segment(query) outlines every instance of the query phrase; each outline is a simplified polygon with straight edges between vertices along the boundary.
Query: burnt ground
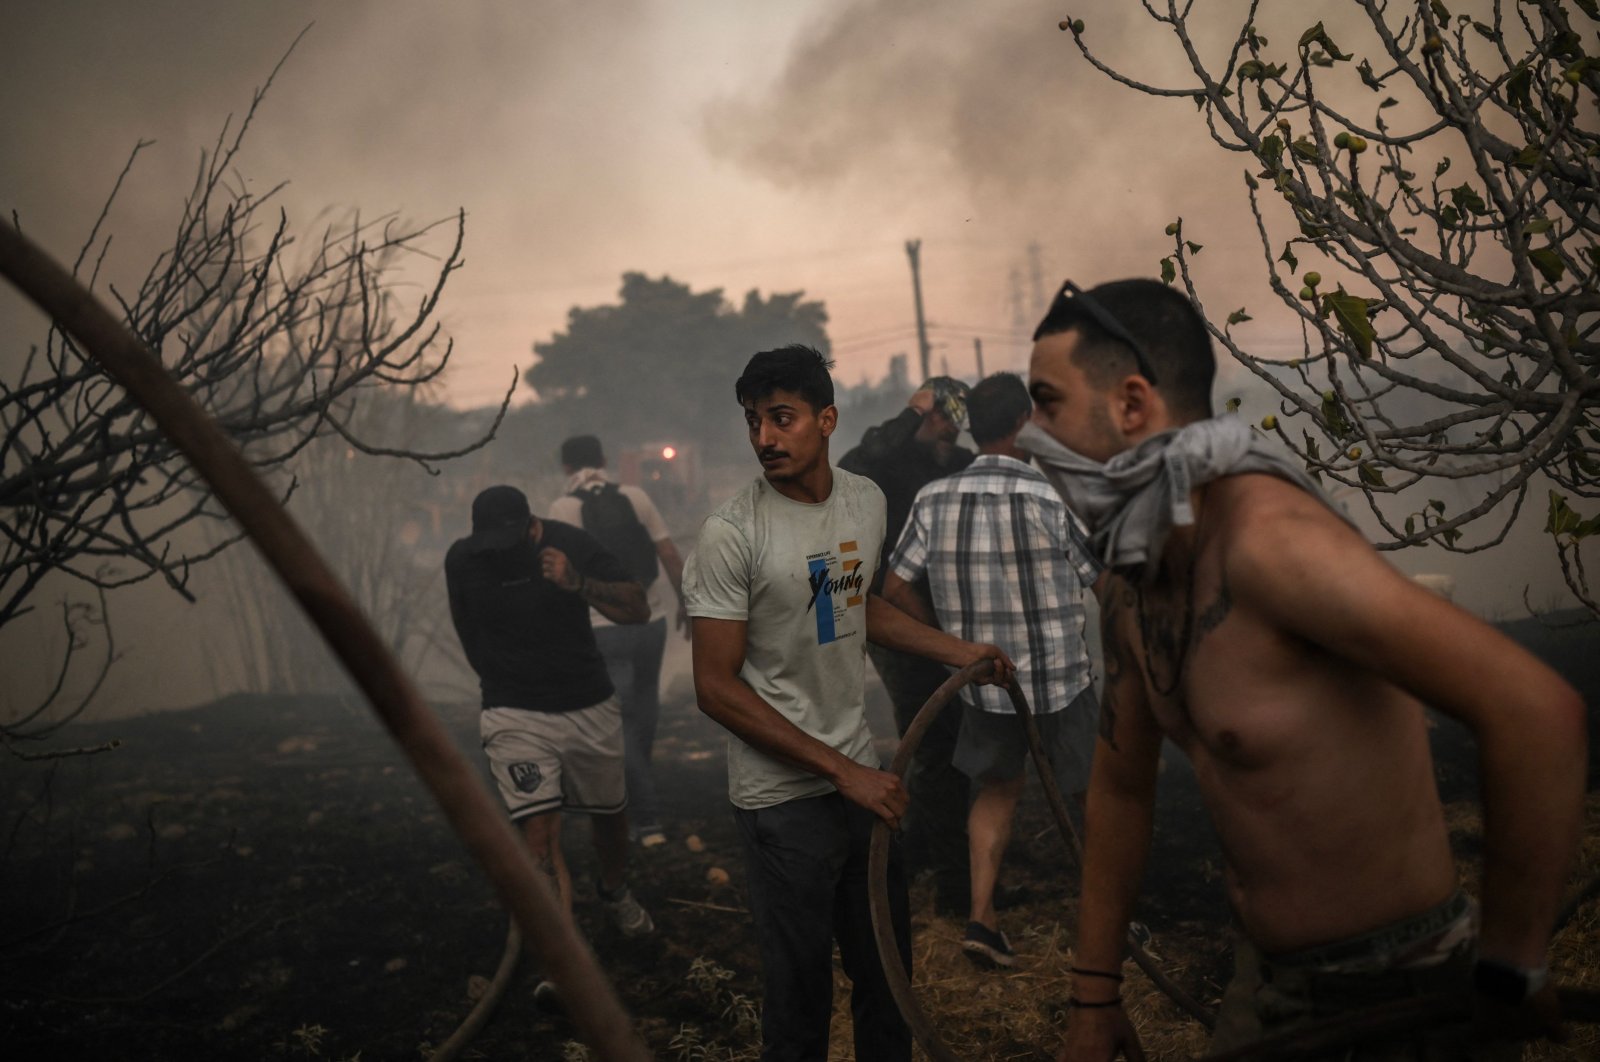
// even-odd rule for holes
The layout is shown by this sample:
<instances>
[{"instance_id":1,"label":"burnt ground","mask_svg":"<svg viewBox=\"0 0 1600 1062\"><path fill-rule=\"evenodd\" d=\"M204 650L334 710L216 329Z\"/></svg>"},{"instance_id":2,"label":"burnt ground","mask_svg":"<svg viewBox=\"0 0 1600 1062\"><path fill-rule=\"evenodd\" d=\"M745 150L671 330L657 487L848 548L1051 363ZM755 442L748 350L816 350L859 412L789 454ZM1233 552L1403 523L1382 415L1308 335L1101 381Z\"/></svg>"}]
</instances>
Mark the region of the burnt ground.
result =
<instances>
[{"instance_id":1,"label":"burnt ground","mask_svg":"<svg viewBox=\"0 0 1600 1062\"><path fill-rule=\"evenodd\" d=\"M0 774L0 1041L11 1059L420 1059L454 1030L498 959L506 923L490 889L385 735L361 705L337 700L236 697L203 707L69 731L70 745L121 739L114 752L41 764L7 760ZM643 943L622 941L597 918L585 831L575 823L567 840L578 878L579 918L648 1042L662 1059L754 1059L758 964L744 908L742 867L725 799L722 733L680 695L665 710L657 767L672 841L636 855L634 888L656 917L659 933ZM960 921L935 914L926 887L913 894L918 992L960 1055L989 1059L1049 1059L1064 1000L1076 876L1036 789L1031 785L1015 833L1006 879L1018 898L1001 917L1024 962L1004 978L973 971L959 956ZM1187 987L1214 1002L1227 976L1226 915L1217 849L1182 764L1164 772L1151 872L1137 917L1153 932L1152 948ZM533 974L528 965L465 1058L574 1059L585 1057L569 1024L532 1003ZM1472 749L1451 723L1436 728L1440 776L1465 877L1480 851ZM1600 659L1593 628L1552 630L1526 620L1512 632L1554 661L1600 706ZM1203 1035L1135 975L1128 992L1152 1057L1178 1057L1203 1046ZM1600 924L1585 910L1557 946L1557 972L1568 980L1600 985ZM458 705L441 710L463 750L477 757L474 709ZM1600 828L1591 814L1580 877L1600 871ZM1539 1058L1592 1058L1598 1042L1587 1032L1574 1045ZM848 1057L847 1009L835 1019L836 1055ZM873 687L874 730L889 734L881 691ZM707 878L719 866L731 877L723 886Z\"/></svg>"}]
</instances>

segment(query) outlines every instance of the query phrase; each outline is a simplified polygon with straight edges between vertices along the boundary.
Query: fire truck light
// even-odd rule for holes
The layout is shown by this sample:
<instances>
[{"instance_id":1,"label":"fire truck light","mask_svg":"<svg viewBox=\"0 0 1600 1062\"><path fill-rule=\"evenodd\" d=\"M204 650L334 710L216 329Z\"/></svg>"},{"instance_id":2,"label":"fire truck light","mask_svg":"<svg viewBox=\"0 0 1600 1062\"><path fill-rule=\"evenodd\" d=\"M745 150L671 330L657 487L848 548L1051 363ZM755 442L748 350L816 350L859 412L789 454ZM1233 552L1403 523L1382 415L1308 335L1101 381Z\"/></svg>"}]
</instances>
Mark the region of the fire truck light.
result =
<instances>
[{"instance_id":1,"label":"fire truck light","mask_svg":"<svg viewBox=\"0 0 1600 1062\"><path fill-rule=\"evenodd\" d=\"M668 445L663 447L661 451L662 458L666 460L673 460L677 455L677 450L672 446Z\"/></svg>"}]
</instances>

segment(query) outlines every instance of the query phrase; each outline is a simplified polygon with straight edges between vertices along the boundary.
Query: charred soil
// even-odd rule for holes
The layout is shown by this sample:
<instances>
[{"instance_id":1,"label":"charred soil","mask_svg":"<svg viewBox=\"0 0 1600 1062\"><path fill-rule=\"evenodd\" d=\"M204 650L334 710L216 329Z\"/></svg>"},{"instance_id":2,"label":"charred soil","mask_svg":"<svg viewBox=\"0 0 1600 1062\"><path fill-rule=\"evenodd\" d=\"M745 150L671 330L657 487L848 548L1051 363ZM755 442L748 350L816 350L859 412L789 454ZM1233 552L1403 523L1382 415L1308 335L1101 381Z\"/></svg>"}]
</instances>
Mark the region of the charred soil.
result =
<instances>
[{"instance_id":1,"label":"charred soil","mask_svg":"<svg viewBox=\"0 0 1600 1062\"><path fill-rule=\"evenodd\" d=\"M67 1059L421 1059L452 1033L493 971L506 933L505 915L428 796L364 707L340 700L237 697L192 710L75 729L74 745L119 738L113 753L1 767L0 1035L9 1057ZM577 878L578 916L645 1039L662 1060L756 1059L759 1036L759 962L747 915L737 837L726 804L722 733L680 695L665 707L656 758L668 843L634 852L633 889L655 917L658 932L643 941L621 939L599 916L585 823L569 822L565 841ZM956 1054L976 1059L1050 1060L1064 1014L1078 873L1036 787L1029 785L1007 862L1002 923L1021 959L1007 974L975 970L959 951L963 919L936 912L927 886L913 886L915 984ZM1191 778L1177 761L1163 771L1155 848L1138 914L1163 965L1197 997L1214 1004L1230 972L1220 857ZM509 993L464 1058L562 1060L588 1058L569 1023L533 1002L537 971L526 959ZM1481 847L1472 747L1451 723L1436 728L1440 779L1464 880L1473 883ZM1151 1058L1180 1058L1204 1052L1205 1034L1134 971L1125 992ZM1573 984L1600 985L1600 901L1581 909L1554 947L1554 975ZM1542 628L1513 631L1552 658L1600 704L1591 632L1567 634ZM1574 1059L1600 1056L1593 1029L1575 1029L1571 1044L1530 1048L1529 1058ZM1600 874L1600 836L1593 802L1575 886ZM473 708L441 709L461 748L479 759ZM850 1058L847 985L839 975L834 1057ZM891 734L880 690L873 689L874 732Z\"/></svg>"}]
</instances>

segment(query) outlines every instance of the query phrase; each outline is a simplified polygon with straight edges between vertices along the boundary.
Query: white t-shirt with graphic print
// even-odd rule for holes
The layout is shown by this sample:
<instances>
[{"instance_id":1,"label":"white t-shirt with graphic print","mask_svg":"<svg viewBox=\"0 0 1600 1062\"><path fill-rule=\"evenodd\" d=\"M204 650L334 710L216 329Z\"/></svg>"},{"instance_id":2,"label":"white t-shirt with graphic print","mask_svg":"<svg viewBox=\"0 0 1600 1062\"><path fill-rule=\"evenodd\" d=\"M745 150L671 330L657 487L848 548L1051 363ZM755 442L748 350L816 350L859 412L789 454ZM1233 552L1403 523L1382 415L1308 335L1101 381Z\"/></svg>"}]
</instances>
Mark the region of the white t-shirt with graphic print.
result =
<instances>
[{"instance_id":1,"label":"white t-shirt with graphic print","mask_svg":"<svg viewBox=\"0 0 1600 1062\"><path fill-rule=\"evenodd\" d=\"M879 765L865 718L863 692L866 639L866 600L885 531L885 497L869 480L834 467L831 495L819 504L791 501L760 477L707 517L685 569L682 588L690 616L746 622L746 656L740 675L759 697L810 735L857 762L874 767ZM735 807L754 809L832 791L829 781L766 755L733 736L729 742L729 796Z\"/></svg>"}]
</instances>

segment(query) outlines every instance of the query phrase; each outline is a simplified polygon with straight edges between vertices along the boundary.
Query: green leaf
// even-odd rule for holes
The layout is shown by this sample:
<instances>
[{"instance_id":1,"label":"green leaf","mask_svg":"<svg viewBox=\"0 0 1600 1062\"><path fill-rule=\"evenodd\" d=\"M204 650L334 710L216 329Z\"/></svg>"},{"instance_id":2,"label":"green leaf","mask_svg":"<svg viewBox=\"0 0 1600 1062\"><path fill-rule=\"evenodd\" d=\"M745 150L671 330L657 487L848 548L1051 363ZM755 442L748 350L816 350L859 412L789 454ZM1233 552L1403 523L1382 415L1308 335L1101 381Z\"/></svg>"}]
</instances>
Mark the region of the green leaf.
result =
<instances>
[{"instance_id":1,"label":"green leaf","mask_svg":"<svg viewBox=\"0 0 1600 1062\"><path fill-rule=\"evenodd\" d=\"M1554 224L1548 218L1540 217L1532 220L1524 225L1524 232L1528 235L1537 235L1550 231Z\"/></svg>"},{"instance_id":2,"label":"green leaf","mask_svg":"<svg viewBox=\"0 0 1600 1062\"><path fill-rule=\"evenodd\" d=\"M1335 61L1348 61L1352 56L1341 52L1326 32L1323 23L1319 21L1316 25L1306 31L1299 40L1299 47L1303 50L1307 48L1312 44L1319 44L1328 54L1329 59Z\"/></svg>"},{"instance_id":3,"label":"green leaf","mask_svg":"<svg viewBox=\"0 0 1600 1062\"><path fill-rule=\"evenodd\" d=\"M1549 493L1549 505L1545 532L1553 535L1570 534L1575 531L1582 522L1581 518L1569 505L1566 497L1552 489Z\"/></svg>"},{"instance_id":4,"label":"green leaf","mask_svg":"<svg viewBox=\"0 0 1600 1062\"><path fill-rule=\"evenodd\" d=\"M1566 268L1565 264L1554 249L1547 247L1529 251L1529 259L1544 277L1546 281L1552 284L1558 283L1564 275Z\"/></svg>"},{"instance_id":5,"label":"green leaf","mask_svg":"<svg viewBox=\"0 0 1600 1062\"><path fill-rule=\"evenodd\" d=\"M1531 98L1531 69L1525 62L1518 65L1506 82L1507 101L1526 113L1534 110Z\"/></svg>"},{"instance_id":6,"label":"green leaf","mask_svg":"<svg viewBox=\"0 0 1600 1062\"><path fill-rule=\"evenodd\" d=\"M1381 470L1370 462L1363 461L1358 464L1358 473L1360 481L1369 486L1381 487L1386 484Z\"/></svg>"},{"instance_id":7,"label":"green leaf","mask_svg":"<svg viewBox=\"0 0 1600 1062\"><path fill-rule=\"evenodd\" d=\"M1447 228L1453 228L1460 222L1460 214L1456 207L1448 205L1441 209L1439 215L1440 223Z\"/></svg>"},{"instance_id":8,"label":"green leaf","mask_svg":"<svg viewBox=\"0 0 1600 1062\"><path fill-rule=\"evenodd\" d=\"M1405 533L1409 536L1415 533L1415 520L1414 516L1408 515L1405 520L1404 527Z\"/></svg>"},{"instance_id":9,"label":"green leaf","mask_svg":"<svg viewBox=\"0 0 1600 1062\"><path fill-rule=\"evenodd\" d=\"M1314 142L1305 137L1300 137L1290 145L1292 153L1297 157L1305 161L1316 163L1322 160L1321 154Z\"/></svg>"},{"instance_id":10,"label":"green leaf","mask_svg":"<svg viewBox=\"0 0 1600 1062\"><path fill-rule=\"evenodd\" d=\"M1192 241L1185 241L1185 245L1188 251L1192 255L1196 255L1201 252L1204 246Z\"/></svg>"},{"instance_id":11,"label":"green leaf","mask_svg":"<svg viewBox=\"0 0 1600 1062\"><path fill-rule=\"evenodd\" d=\"M1466 183L1450 191L1451 198L1463 216L1475 214L1482 216L1487 211L1487 207L1481 196Z\"/></svg>"},{"instance_id":12,"label":"green leaf","mask_svg":"<svg viewBox=\"0 0 1600 1062\"><path fill-rule=\"evenodd\" d=\"M1252 320L1253 318L1245 312L1245 308L1242 307L1229 315L1226 322L1229 326Z\"/></svg>"},{"instance_id":13,"label":"green leaf","mask_svg":"<svg viewBox=\"0 0 1600 1062\"><path fill-rule=\"evenodd\" d=\"M1352 431L1351 426L1345 415L1336 393L1332 391L1324 392L1321 403L1320 412L1323 420L1329 432L1341 439L1347 437Z\"/></svg>"},{"instance_id":14,"label":"green leaf","mask_svg":"<svg viewBox=\"0 0 1600 1062\"><path fill-rule=\"evenodd\" d=\"M1370 357L1376 330L1367 316L1368 300L1340 290L1323 295L1323 315L1333 314L1340 329L1353 343L1362 358Z\"/></svg>"},{"instance_id":15,"label":"green leaf","mask_svg":"<svg viewBox=\"0 0 1600 1062\"><path fill-rule=\"evenodd\" d=\"M1386 97L1379 105L1380 110L1381 109L1387 108L1398 105L1398 100L1393 97Z\"/></svg>"},{"instance_id":16,"label":"green leaf","mask_svg":"<svg viewBox=\"0 0 1600 1062\"><path fill-rule=\"evenodd\" d=\"M1520 168L1529 169L1538 163L1545 154L1542 145L1528 144L1511 160L1512 164Z\"/></svg>"},{"instance_id":17,"label":"green leaf","mask_svg":"<svg viewBox=\"0 0 1600 1062\"><path fill-rule=\"evenodd\" d=\"M1357 70L1362 82L1373 91L1380 91L1383 85L1376 77L1368 59L1363 59L1358 65Z\"/></svg>"},{"instance_id":18,"label":"green leaf","mask_svg":"<svg viewBox=\"0 0 1600 1062\"><path fill-rule=\"evenodd\" d=\"M1447 156L1437 164L1435 172L1436 177L1441 176L1451 167L1451 161Z\"/></svg>"},{"instance_id":19,"label":"green leaf","mask_svg":"<svg viewBox=\"0 0 1600 1062\"><path fill-rule=\"evenodd\" d=\"M1436 19L1444 23L1450 22L1450 13L1441 0L1430 0L1430 6Z\"/></svg>"},{"instance_id":20,"label":"green leaf","mask_svg":"<svg viewBox=\"0 0 1600 1062\"><path fill-rule=\"evenodd\" d=\"M1474 20L1472 23L1474 29L1479 35L1492 42L1500 41L1501 35L1490 26L1482 22Z\"/></svg>"},{"instance_id":21,"label":"green leaf","mask_svg":"<svg viewBox=\"0 0 1600 1062\"><path fill-rule=\"evenodd\" d=\"M1258 82L1262 81L1265 74L1265 65L1257 59L1251 59L1240 64L1235 73L1236 78L1242 80L1252 80Z\"/></svg>"},{"instance_id":22,"label":"green leaf","mask_svg":"<svg viewBox=\"0 0 1600 1062\"><path fill-rule=\"evenodd\" d=\"M1286 243L1278 260L1286 263L1291 271L1298 271L1298 260L1292 251L1292 244Z\"/></svg>"},{"instance_id":23,"label":"green leaf","mask_svg":"<svg viewBox=\"0 0 1600 1062\"><path fill-rule=\"evenodd\" d=\"M1435 499L1430 499L1427 506L1441 515L1445 513L1446 508L1443 501Z\"/></svg>"},{"instance_id":24,"label":"green leaf","mask_svg":"<svg viewBox=\"0 0 1600 1062\"><path fill-rule=\"evenodd\" d=\"M1164 283L1169 285L1175 282L1176 276L1176 271L1173 259L1170 256L1162 258L1160 262L1161 272L1161 278Z\"/></svg>"},{"instance_id":25,"label":"green leaf","mask_svg":"<svg viewBox=\"0 0 1600 1062\"><path fill-rule=\"evenodd\" d=\"M1281 158L1284 145L1283 141L1276 133L1263 138L1257 154L1268 166L1275 166Z\"/></svg>"}]
</instances>

